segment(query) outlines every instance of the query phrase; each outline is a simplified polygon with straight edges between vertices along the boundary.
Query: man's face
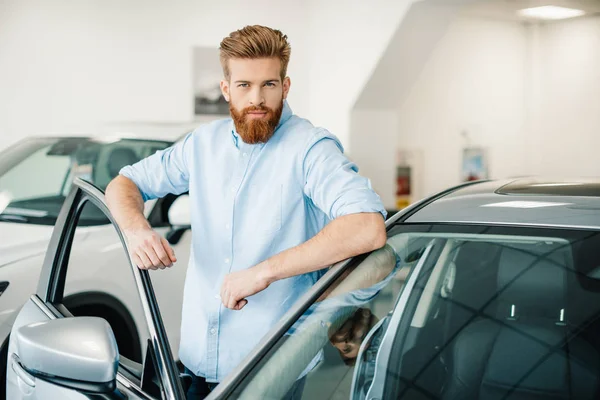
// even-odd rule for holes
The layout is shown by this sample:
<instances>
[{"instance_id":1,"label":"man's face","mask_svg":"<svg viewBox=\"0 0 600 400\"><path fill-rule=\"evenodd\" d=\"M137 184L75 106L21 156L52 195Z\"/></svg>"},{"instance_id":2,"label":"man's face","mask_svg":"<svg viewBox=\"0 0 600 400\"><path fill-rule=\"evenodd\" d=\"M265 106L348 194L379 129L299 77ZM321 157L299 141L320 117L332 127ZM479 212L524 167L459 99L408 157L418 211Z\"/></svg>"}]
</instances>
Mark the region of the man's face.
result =
<instances>
[{"instance_id":1,"label":"man's face","mask_svg":"<svg viewBox=\"0 0 600 400\"><path fill-rule=\"evenodd\" d=\"M273 134L281 116L283 105L289 91L290 81L286 76L282 83L280 75L281 65L279 58L263 58L259 59L229 59L230 79L221 81L221 90L230 107L230 111L238 133L246 143L252 144L259 143L266 143Z\"/></svg>"}]
</instances>

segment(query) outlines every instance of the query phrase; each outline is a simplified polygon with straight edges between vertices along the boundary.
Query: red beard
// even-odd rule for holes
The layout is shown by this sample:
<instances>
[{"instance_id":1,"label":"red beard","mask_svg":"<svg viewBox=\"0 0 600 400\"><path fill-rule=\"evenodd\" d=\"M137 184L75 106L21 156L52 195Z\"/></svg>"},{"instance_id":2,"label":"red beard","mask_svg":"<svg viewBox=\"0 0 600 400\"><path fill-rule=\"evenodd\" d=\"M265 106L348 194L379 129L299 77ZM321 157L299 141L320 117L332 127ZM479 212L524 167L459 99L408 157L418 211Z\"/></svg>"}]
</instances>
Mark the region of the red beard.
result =
<instances>
[{"instance_id":1,"label":"red beard","mask_svg":"<svg viewBox=\"0 0 600 400\"><path fill-rule=\"evenodd\" d=\"M281 117L283 106L283 100L280 106L274 110L265 106L253 106L245 108L241 111L237 111L230 102L230 112L236 128L237 132L245 143L249 144L266 143L272 137ZM256 119L251 119L247 116L249 112L255 112L257 111L267 112L264 118Z\"/></svg>"}]
</instances>

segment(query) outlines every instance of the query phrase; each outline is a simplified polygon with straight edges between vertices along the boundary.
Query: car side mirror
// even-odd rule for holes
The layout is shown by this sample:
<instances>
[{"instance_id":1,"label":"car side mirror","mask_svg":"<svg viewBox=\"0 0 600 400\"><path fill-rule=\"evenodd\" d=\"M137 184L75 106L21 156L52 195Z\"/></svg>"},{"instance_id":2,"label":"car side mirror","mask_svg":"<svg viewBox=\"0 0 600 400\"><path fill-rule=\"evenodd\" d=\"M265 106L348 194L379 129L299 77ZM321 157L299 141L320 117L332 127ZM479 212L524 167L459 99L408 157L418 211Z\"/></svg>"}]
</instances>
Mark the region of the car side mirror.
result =
<instances>
[{"instance_id":1,"label":"car side mirror","mask_svg":"<svg viewBox=\"0 0 600 400\"><path fill-rule=\"evenodd\" d=\"M109 324L103 319L96 317L74 317L62 318L23 326L17 330L16 341L18 356L13 353L11 362L13 370L21 377L39 379L55 385L72 389L82 392L101 393L110 393L116 389L116 380L119 358L116 340Z\"/></svg>"},{"instance_id":2,"label":"car side mirror","mask_svg":"<svg viewBox=\"0 0 600 400\"><path fill-rule=\"evenodd\" d=\"M168 216L169 222L172 228L167 235L167 239L170 244L177 244L185 231L191 229L191 206L189 196L188 194L182 194L174 200L168 211Z\"/></svg>"}]
</instances>

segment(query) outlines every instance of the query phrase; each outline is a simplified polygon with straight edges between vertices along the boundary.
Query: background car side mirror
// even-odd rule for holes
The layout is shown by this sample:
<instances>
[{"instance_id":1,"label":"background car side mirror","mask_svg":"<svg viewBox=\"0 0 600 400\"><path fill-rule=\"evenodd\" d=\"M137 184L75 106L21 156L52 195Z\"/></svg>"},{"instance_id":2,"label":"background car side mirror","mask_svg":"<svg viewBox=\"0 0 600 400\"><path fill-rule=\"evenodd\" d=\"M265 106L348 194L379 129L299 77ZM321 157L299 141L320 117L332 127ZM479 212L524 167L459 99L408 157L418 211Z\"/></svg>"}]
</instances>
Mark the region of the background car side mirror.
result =
<instances>
[{"instance_id":1,"label":"background car side mirror","mask_svg":"<svg viewBox=\"0 0 600 400\"><path fill-rule=\"evenodd\" d=\"M101 393L112 393L116 388L116 380L119 358L116 340L110 326L104 319L96 317L74 317L72 318L62 318L23 326L17 330L16 342L18 355L13 354L9 362L19 378L30 383L37 379L82 392Z\"/></svg>"},{"instance_id":2,"label":"background car side mirror","mask_svg":"<svg viewBox=\"0 0 600 400\"><path fill-rule=\"evenodd\" d=\"M166 236L167 239L170 244L177 244L185 231L191 229L191 206L189 196L188 194L182 194L175 200L169 208L168 217L169 222L172 228Z\"/></svg>"}]
</instances>

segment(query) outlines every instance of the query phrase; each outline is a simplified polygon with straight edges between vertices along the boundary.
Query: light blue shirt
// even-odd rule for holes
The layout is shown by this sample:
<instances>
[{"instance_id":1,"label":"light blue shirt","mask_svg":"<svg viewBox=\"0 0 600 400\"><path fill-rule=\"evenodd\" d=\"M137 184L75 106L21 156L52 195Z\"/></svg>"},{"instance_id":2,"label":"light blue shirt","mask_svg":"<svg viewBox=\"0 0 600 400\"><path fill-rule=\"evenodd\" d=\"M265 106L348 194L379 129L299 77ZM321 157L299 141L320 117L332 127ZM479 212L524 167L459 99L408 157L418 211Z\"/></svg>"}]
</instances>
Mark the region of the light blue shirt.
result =
<instances>
[{"instance_id":1,"label":"light blue shirt","mask_svg":"<svg viewBox=\"0 0 600 400\"><path fill-rule=\"evenodd\" d=\"M225 274L254 266L276 254L305 242L323 229L328 222L337 217L358 212L380 212L385 218L386 214L379 196L373 191L369 180L359 175L357 167L345 157L340 141L325 129L315 127L308 121L293 114L286 101L280 121L272 138L265 144L246 144L237 133L231 118L216 121L199 127L174 145L121 170L121 174L131 179L141 191L144 201L165 196L169 193L178 194L189 191L192 208L192 249L185 283L179 356L184 365L209 382L219 382L235 368L269 330L323 274L325 270L305 274L274 282L265 290L248 298L248 303L240 312L225 308L218 297Z\"/></svg>"}]
</instances>

